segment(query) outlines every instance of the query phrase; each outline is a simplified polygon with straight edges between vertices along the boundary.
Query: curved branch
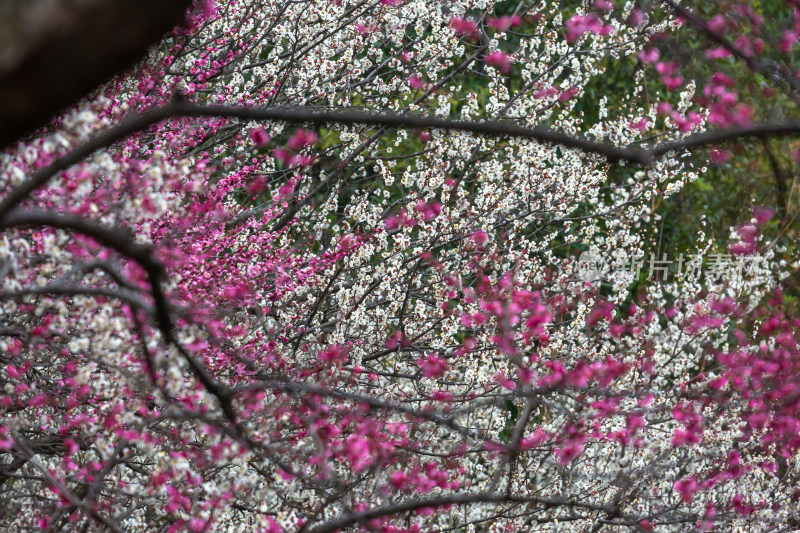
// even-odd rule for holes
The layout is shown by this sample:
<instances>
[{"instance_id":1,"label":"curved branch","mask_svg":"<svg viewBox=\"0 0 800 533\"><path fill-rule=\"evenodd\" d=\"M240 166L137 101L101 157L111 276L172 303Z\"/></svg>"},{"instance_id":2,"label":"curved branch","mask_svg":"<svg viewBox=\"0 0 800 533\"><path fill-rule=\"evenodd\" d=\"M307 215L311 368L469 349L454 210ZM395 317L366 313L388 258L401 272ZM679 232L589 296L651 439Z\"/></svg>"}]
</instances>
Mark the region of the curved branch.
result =
<instances>
[{"instance_id":1,"label":"curved branch","mask_svg":"<svg viewBox=\"0 0 800 533\"><path fill-rule=\"evenodd\" d=\"M279 390L287 393L316 395L362 403L374 408L400 413L413 417L419 418L445 426L462 435L480 441L487 440L476 431L455 423L454 419L439 415L434 412L422 411L383 401L377 398L347 392L339 390L325 388L304 383L279 381L275 380L264 380L266 381L232 389L232 394L268 389Z\"/></svg>"},{"instance_id":2,"label":"curved branch","mask_svg":"<svg viewBox=\"0 0 800 533\"><path fill-rule=\"evenodd\" d=\"M724 142L747 138L762 139L791 135L800 133L800 120L791 120L775 123L754 123L750 125L727 129L711 131L692 135L678 141L659 143L644 153L649 154L651 160L658 160L668 153L677 150L701 148L718 144Z\"/></svg>"},{"instance_id":3,"label":"curved branch","mask_svg":"<svg viewBox=\"0 0 800 533\"><path fill-rule=\"evenodd\" d=\"M407 501L375 508L358 513L348 514L328 522L310 531L310 533L329 533L375 519L430 507L436 507L454 504L497 503L537 504L549 507L565 507L578 508L612 515L616 512L613 508L589 503L584 503L558 498L543 498L528 496L510 496L494 494L456 494L458 495L441 496Z\"/></svg>"},{"instance_id":4,"label":"curved branch","mask_svg":"<svg viewBox=\"0 0 800 533\"><path fill-rule=\"evenodd\" d=\"M231 402L232 393L224 384L220 383L178 342L173 333L168 301L161 284L165 275L165 268L154 256L152 247L135 244L128 232L121 228L112 229L74 215L40 210L33 210L0 215L0 229L13 227L36 226L44 226L72 230L93 238L100 243L137 262L146 271L151 286L150 291L154 301L155 320L165 343L174 345L188 363L202 385L219 400L224 413L235 426L236 419Z\"/></svg>"},{"instance_id":5,"label":"curved branch","mask_svg":"<svg viewBox=\"0 0 800 533\"><path fill-rule=\"evenodd\" d=\"M104 297L118 300L127 304L131 307L144 310L148 314L152 314L152 311L146 303L134 294L129 294L128 291L118 291L101 287L68 286L66 285L47 285L43 287L31 287L16 291L0 292L0 299L10 299L31 296L71 296Z\"/></svg>"},{"instance_id":6,"label":"curved branch","mask_svg":"<svg viewBox=\"0 0 800 533\"><path fill-rule=\"evenodd\" d=\"M44 226L72 230L95 239L100 243L135 261L146 271L151 284L151 290L154 300L155 313L161 331L171 332L171 327L167 301L160 285L165 272L163 265L153 256L152 247L139 245L135 243L128 232L121 228L117 229L108 228L89 220L74 215L40 210L20 212L13 212L6 214L0 214L0 229L15 227L34 226Z\"/></svg>"},{"instance_id":7,"label":"curved branch","mask_svg":"<svg viewBox=\"0 0 800 533\"><path fill-rule=\"evenodd\" d=\"M302 107L259 108L220 106L204 106L179 100L140 114L132 114L121 123L74 149L35 174L32 178L12 190L0 203L0 217L7 213L59 172L72 166L96 151L159 122L172 117L222 117L261 121L273 121L320 126L328 124L351 125L369 125L385 127L458 131L493 137L510 137L530 140L547 144L568 147L604 157L611 162L625 161L641 165L648 165L675 150L698 148L740 138L766 138L800 133L800 121L796 120L777 123L759 123L742 127L696 134L677 141L661 143L645 150L636 146L621 147L539 127L524 127L506 121L482 122L455 120L408 114L381 113L358 111L331 111Z\"/></svg>"}]
</instances>

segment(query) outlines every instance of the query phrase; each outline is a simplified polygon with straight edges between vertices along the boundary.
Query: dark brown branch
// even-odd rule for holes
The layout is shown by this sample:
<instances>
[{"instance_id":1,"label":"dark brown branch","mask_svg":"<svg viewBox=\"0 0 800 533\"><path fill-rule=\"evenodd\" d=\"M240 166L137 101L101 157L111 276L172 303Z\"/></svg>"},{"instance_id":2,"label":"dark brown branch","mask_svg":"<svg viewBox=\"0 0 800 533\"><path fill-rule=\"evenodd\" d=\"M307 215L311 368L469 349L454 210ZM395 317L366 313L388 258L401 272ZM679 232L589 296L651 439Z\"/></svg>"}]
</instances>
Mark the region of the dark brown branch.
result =
<instances>
[{"instance_id":1,"label":"dark brown branch","mask_svg":"<svg viewBox=\"0 0 800 533\"><path fill-rule=\"evenodd\" d=\"M38 172L30 179L11 191L0 203L0 216L9 211L59 172L68 168L95 152L163 120L173 117L224 117L248 120L275 121L320 126L329 124L350 125L369 125L388 127L458 131L493 137L512 137L572 148L601 156L611 161L624 161L647 166L672 151L699 148L741 138L756 138L761 139L800 133L800 121L796 120L774 123L758 123L741 127L695 134L677 141L658 144L647 150L635 146L621 147L559 132L546 128L534 127L530 128L503 121L481 122L454 120L408 114L379 113L358 111L330 111L301 107L258 108L215 106L206 106L176 101L139 115L131 115L121 123L78 147Z\"/></svg>"},{"instance_id":2,"label":"dark brown branch","mask_svg":"<svg viewBox=\"0 0 800 533\"><path fill-rule=\"evenodd\" d=\"M609 514L615 512L612 508L594 504L577 502L565 499L555 498L543 498L523 496L510 496L494 494L457 494L453 495L411 500L395 504L375 508L355 514L348 514L336 519L327 522L316 528L312 529L310 533L329 533L371 520L429 507L436 507L453 504L459 505L481 503L498 503L537 504L552 508L559 507L566 507L577 508Z\"/></svg>"},{"instance_id":3,"label":"dark brown branch","mask_svg":"<svg viewBox=\"0 0 800 533\"><path fill-rule=\"evenodd\" d=\"M168 105L148 112L142 115L131 115L119 125L111 128L79 146L56 160L51 164L37 172L31 178L15 188L0 203L0 217L2 217L59 172L67 169L76 164L96 151L109 146L133 133L143 130L151 125L173 116L172 107Z\"/></svg>"},{"instance_id":4,"label":"dark brown branch","mask_svg":"<svg viewBox=\"0 0 800 533\"><path fill-rule=\"evenodd\" d=\"M74 506L87 512L89 516L99 523L115 533L122 533L122 528L111 519L104 516L88 501L76 495L66 487L62 481L58 478L36 458L37 452L29 447L20 434L12 433L14 440L14 448L21 452L21 456L36 467L47 479L50 484L58 490L59 494L67 499Z\"/></svg>"},{"instance_id":5,"label":"dark brown branch","mask_svg":"<svg viewBox=\"0 0 800 533\"><path fill-rule=\"evenodd\" d=\"M233 389L233 395L251 391L269 389L295 394L315 395L351 401L368 405L372 408L401 413L411 417L423 419L449 428L463 436L472 438L480 441L485 440L479 433L469 428L457 424L452 417L445 417L433 412L419 410L383 401L379 399L340 390L330 389L303 383L294 383L272 380L266 380L261 383L246 385Z\"/></svg>"},{"instance_id":6,"label":"dark brown branch","mask_svg":"<svg viewBox=\"0 0 800 533\"><path fill-rule=\"evenodd\" d=\"M133 260L141 266L147 273L151 283L151 289L153 293L156 317L160 327L171 331L167 302L160 287L160 283L164 275L164 267L154 256L151 247L136 244L128 232L122 229L112 229L77 216L61 213L37 210L32 211L16 212L0 215L0 229L15 227L42 226L65 229L75 231L92 238L104 245Z\"/></svg>"},{"instance_id":7,"label":"dark brown branch","mask_svg":"<svg viewBox=\"0 0 800 533\"><path fill-rule=\"evenodd\" d=\"M185 102L173 102L138 115L129 115L123 122L81 145L38 172L29 180L14 189L0 203L0 216L12 209L59 172L67 169L90 155L97 150L107 147L124 138L170 117L215 117L219 116L249 120L267 120L318 125L332 124L353 125L369 125L423 129L437 129L470 132L483 135L518 137L576 148L602 155L612 160L629 160L642 163L650 162L645 152L637 148L627 149L570 136L544 128L526 128L505 122L478 122L460 121L413 115L382 114L357 111L322 111L301 107L259 108L212 106L202 106Z\"/></svg>"},{"instance_id":8,"label":"dark brown branch","mask_svg":"<svg viewBox=\"0 0 800 533\"><path fill-rule=\"evenodd\" d=\"M42 287L32 287L24 288L18 291L4 292L0 292L0 300L7 299L41 295L44 296L86 296L93 297L100 296L118 300L124 302L134 308L143 309L147 314L152 314L148 305L136 295L122 290L118 291L111 289L101 287L73 286L55 284Z\"/></svg>"},{"instance_id":9,"label":"dark brown branch","mask_svg":"<svg viewBox=\"0 0 800 533\"><path fill-rule=\"evenodd\" d=\"M146 271L151 286L150 290L154 301L155 320L166 344L173 344L187 361L190 367L203 386L220 401L221 408L232 424L237 424L231 403L232 394L228 388L214 379L212 375L174 338L168 300L161 286L165 273L163 265L155 258L151 247L136 244L128 233L121 228L111 229L77 216L61 213L36 210L37 211L13 212L0 217L0 229L13 227L42 226L72 230L92 238L102 244L135 261Z\"/></svg>"},{"instance_id":10,"label":"dark brown branch","mask_svg":"<svg viewBox=\"0 0 800 533\"><path fill-rule=\"evenodd\" d=\"M762 139L762 144L775 181L776 202L780 213L780 223L783 225L788 222L788 203L787 198L788 190L786 177L786 173L781 169L776 157L771 147L768 139Z\"/></svg>"},{"instance_id":11,"label":"dark brown branch","mask_svg":"<svg viewBox=\"0 0 800 533\"><path fill-rule=\"evenodd\" d=\"M562 133L546 128L536 127L530 128L522 127L510 122L480 122L455 120L409 114L380 113L359 111L338 111L316 110L302 107L256 108L216 106L201 106L189 103L175 103L175 115L188 116L221 116L251 120L265 120L307 124L317 126L329 124L350 125L368 125L382 127L421 129L437 129L449 131L458 131L493 137L515 137L578 149L603 156L612 161L627 160L643 163L650 162L643 150L636 148L621 148Z\"/></svg>"},{"instance_id":12,"label":"dark brown branch","mask_svg":"<svg viewBox=\"0 0 800 533\"><path fill-rule=\"evenodd\" d=\"M762 139L792 135L800 133L800 120L790 120L776 123L754 123L750 125L734 128L713 131L696 134L677 141L661 143L644 152L650 161L658 160L668 153L677 150L688 150L706 147L721 143L745 138Z\"/></svg>"}]
</instances>

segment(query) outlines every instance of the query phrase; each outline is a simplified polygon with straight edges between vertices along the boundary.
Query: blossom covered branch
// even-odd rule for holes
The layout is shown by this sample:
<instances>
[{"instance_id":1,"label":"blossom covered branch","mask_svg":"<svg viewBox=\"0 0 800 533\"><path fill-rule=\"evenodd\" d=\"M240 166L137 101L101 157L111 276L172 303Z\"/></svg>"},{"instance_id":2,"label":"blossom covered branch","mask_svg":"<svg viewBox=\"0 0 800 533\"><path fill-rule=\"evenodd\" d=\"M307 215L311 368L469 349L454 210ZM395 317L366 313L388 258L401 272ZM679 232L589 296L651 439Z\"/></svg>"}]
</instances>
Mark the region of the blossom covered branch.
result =
<instances>
[{"instance_id":1,"label":"blossom covered branch","mask_svg":"<svg viewBox=\"0 0 800 533\"><path fill-rule=\"evenodd\" d=\"M800 480L800 320L784 286L796 265L778 231L793 236L791 182L787 177L780 225L768 207L749 208L722 240L704 219L687 228L666 217L663 207L714 175L698 148L710 147L715 162L747 157L746 140L795 135L799 124L763 118L716 48L704 56L714 72L696 73L668 54L684 23L669 6L598 1L579 6L558 2L316 1L202 0L147 58L0 155L0 501L2 528L54 530L331 532L416 533L426 531L778 530L795 528ZM769 47L770 24L795 24L796 13L774 22L759 22L755 8L707 22L741 50ZM771 151L779 176L786 155ZM761 45L743 29L763 28Z\"/></svg>"}]
</instances>

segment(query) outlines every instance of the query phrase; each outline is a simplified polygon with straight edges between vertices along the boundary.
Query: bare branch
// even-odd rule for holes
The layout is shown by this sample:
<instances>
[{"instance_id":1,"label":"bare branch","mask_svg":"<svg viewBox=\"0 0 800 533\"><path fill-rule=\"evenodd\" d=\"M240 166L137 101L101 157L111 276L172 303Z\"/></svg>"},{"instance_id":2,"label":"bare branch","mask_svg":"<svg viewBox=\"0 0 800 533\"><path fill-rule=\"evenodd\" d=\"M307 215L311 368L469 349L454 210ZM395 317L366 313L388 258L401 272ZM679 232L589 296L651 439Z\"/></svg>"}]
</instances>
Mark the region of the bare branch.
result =
<instances>
[{"instance_id":1,"label":"bare branch","mask_svg":"<svg viewBox=\"0 0 800 533\"><path fill-rule=\"evenodd\" d=\"M800 121L795 120L778 123L756 123L752 125L692 135L678 141L660 143L647 150L634 146L620 147L558 132L550 129L537 127L529 128L503 121L487 122L462 121L415 115L353 111L331 111L302 107L256 108L219 106L206 106L176 101L139 115L131 115L119 125L110 129L61 157L9 193L0 203L0 216L9 211L59 172L76 164L96 151L161 121L173 117L225 117L249 120L263 120L323 126L327 124L356 125L458 131L493 137L514 137L576 149L601 156L612 162L626 161L635 164L648 165L673 151L699 148L746 137L761 139L800 133Z\"/></svg>"},{"instance_id":2,"label":"bare branch","mask_svg":"<svg viewBox=\"0 0 800 533\"><path fill-rule=\"evenodd\" d=\"M379 507L363 512L352 514L347 514L311 530L311 533L328 533L375 519L430 507L436 507L454 504L459 505L481 503L495 503L499 504L508 503L536 504L551 507L565 507L578 508L605 513L611 515L615 514L615 510L605 506L579 502L558 498L541 498L530 496L511 496L486 493L482 494L461 494L411 500L395 504Z\"/></svg>"}]
</instances>

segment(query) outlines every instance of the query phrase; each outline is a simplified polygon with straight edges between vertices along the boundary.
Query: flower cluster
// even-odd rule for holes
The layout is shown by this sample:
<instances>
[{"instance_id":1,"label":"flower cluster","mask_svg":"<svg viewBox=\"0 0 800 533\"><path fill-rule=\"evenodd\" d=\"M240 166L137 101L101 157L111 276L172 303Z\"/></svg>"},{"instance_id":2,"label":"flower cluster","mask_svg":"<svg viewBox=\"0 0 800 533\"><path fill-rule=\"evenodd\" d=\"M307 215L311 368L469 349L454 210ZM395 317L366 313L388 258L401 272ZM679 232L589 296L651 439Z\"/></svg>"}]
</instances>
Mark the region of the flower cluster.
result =
<instances>
[{"instance_id":1,"label":"flower cluster","mask_svg":"<svg viewBox=\"0 0 800 533\"><path fill-rule=\"evenodd\" d=\"M629 147L658 136L675 142L706 126L742 126L752 116L722 72L698 93L674 62L662 61L656 45L681 20L645 14L632 3L597 1L568 16L561 2L435 2L421 0L367 2L202 0L144 62L91 94L41 131L0 153L0 189L4 198L52 167L53 173L0 216L0 418L0 524L7 529L150 531L489 531L584 531L604 525L646 530L787 528L796 521L800 412L798 327L790 300L775 286L781 267L761 234L773 214L763 209L735 230L730 254L765 258L753 272L732 282L678 276L638 294L630 271L596 284L574 276L582 249L622 261L645 257L648 228L659 220L654 200L676 194L703 171L686 163L688 151L675 149L643 169L619 166L569 145L430 128L416 131L347 119L336 124L305 119L266 122L247 112L261 109L368 110L549 128L571 137ZM654 67L670 98L651 102L642 69L619 101L592 101L590 88L617 61L637 61ZM170 116L58 166L100 135L174 103L175 93L194 104L236 110L202 117ZM799 31L784 35L782 47L790 50ZM700 237L697 253L715 244Z\"/></svg>"}]
</instances>

